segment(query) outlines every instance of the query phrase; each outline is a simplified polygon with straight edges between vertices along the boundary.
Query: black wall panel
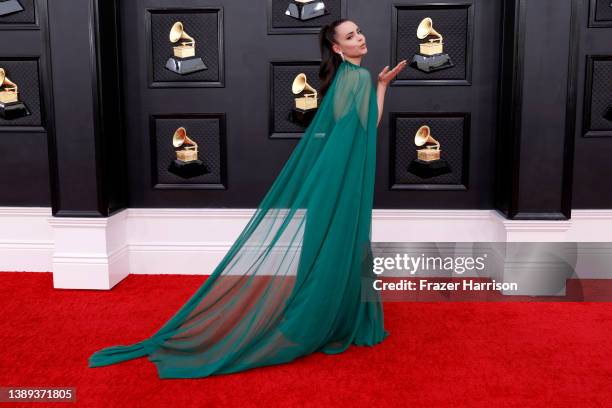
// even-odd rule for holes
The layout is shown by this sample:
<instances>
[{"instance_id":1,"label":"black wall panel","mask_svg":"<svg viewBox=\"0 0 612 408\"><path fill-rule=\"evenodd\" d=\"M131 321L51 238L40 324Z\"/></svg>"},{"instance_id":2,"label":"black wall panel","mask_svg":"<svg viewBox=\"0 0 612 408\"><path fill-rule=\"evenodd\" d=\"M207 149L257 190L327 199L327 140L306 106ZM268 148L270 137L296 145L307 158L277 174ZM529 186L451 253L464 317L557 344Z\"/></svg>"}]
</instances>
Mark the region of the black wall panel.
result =
<instances>
[{"instance_id":1,"label":"black wall panel","mask_svg":"<svg viewBox=\"0 0 612 408\"><path fill-rule=\"evenodd\" d=\"M52 92L49 62L50 56L47 13L47 0L22 0L21 4L24 10L0 17L0 66L5 69L7 77L18 86L19 100L25 104L32 115L7 120L0 118L0 201L1 206L51 206L48 152L47 143L53 132L52 120L53 116L51 98Z\"/></svg>"},{"instance_id":2,"label":"black wall panel","mask_svg":"<svg viewBox=\"0 0 612 408\"><path fill-rule=\"evenodd\" d=\"M21 5L22 9L21 11L16 11L6 14L0 16L0 25L12 28L15 28L21 26L33 25L37 24L37 17L39 13L37 9L35 0L19 0L19 4Z\"/></svg>"},{"instance_id":3,"label":"black wall panel","mask_svg":"<svg viewBox=\"0 0 612 408\"><path fill-rule=\"evenodd\" d=\"M412 57L419 48L419 44L425 42L417 37L416 32L420 22L427 17L431 18L433 22L432 27L443 36L443 42L444 52L450 56L453 66L447 69L428 73L409 67L402 71L398 76L395 84L409 84L416 85L420 83L446 85L455 83L459 85L469 85L471 74L471 61L473 57L473 46L474 26L473 17L475 10L475 3L479 8L481 4L471 2L463 3L431 3L423 2L416 5L394 5L392 9L392 60L397 61L406 59L410 62ZM480 23L493 34L494 39L499 40L499 27L488 25L486 19ZM492 14L489 19L498 21Z\"/></svg>"},{"instance_id":4,"label":"black wall panel","mask_svg":"<svg viewBox=\"0 0 612 408\"><path fill-rule=\"evenodd\" d=\"M612 26L612 3L608 0L593 0L590 5L591 9L591 15L590 13L591 21L591 26Z\"/></svg>"},{"instance_id":5,"label":"black wall panel","mask_svg":"<svg viewBox=\"0 0 612 408\"><path fill-rule=\"evenodd\" d=\"M612 174L612 122L605 119L603 115L607 106L612 106L612 41L612 9L610 2L595 0L575 0L573 27L575 31L572 43L574 54L571 63L571 71L574 76L572 83L574 92L570 92L568 103L571 109L569 118L576 124L572 134L575 145L575 161L573 171L573 208L612 208L612 189L607 181Z\"/></svg>"},{"instance_id":6,"label":"black wall panel","mask_svg":"<svg viewBox=\"0 0 612 408\"><path fill-rule=\"evenodd\" d=\"M28 57L6 58L0 57L0 65L5 71L6 75L10 80L18 85L19 102L24 103L30 113L29 115L8 119L0 117L0 130L5 131L14 127L40 127L40 130L44 131L42 120L43 115L41 109L41 104L42 96L40 92L42 88L39 80L40 74L38 57Z\"/></svg>"},{"instance_id":7,"label":"black wall panel","mask_svg":"<svg viewBox=\"0 0 612 408\"><path fill-rule=\"evenodd\" d=\"M435 28L444 35L446 49L456 66L430 75L407 67L387 91L384 114L378 133L375 208L496 208L511 218L567 218L570 208L612 208L612 190L601 186L612 173L611 122L604 115L611 101L612 9L606 0L503 0L389 1L347 0L328 1L330 14L301 24L281 14L286 2L259 0L247 3L187 0L177 3L164 0L105 1L21 0L26 10L0 18L0 63L6 63L11 79L17 79L32 115L9 123L0 119L0 205L52 206L54 215L105 216L126 207L254 207L260 202L301 137L302 129L286 119L293 100L289 85L297 72L306 72L309 83L318 89L317 67L320 58L317 37L320 25L339 17L349 17L364 30L370 48L362 63L375 78L383 67L411 57L419 46L415 27L425 15L433 18ZM431 118L433 135L443 139L443 153L459 171L424 181L402 170L414 154L412 128ZM176 156L167 134L183 122L191 127L211 172L187 180L168 172L167 162ZM168 40L169 27L179 18L196 41L197 52L208 66L206 71L180 76L162 67L174 46Z\"/></svg>"},{"instance_id":8,"label":"black wall panel","mask_svg":"<svg viewBox=\"0 0 612 408\"><path fill-rule=\"evenodd\" d=\"M292 84L296 76L300 73L305 73L307 83L315 89L320 89L320 80L318 77L318 72L320 64L320 61L271 61L268 81L271 85L269 107L270 117L269 132L270 138L300 138L305 128L299 124L292 121L291 111L295 104L294 100L295 96L291 91Z\"/></svg>"},{"instance_id":9,"label":"black wall panel","mask_svg":"<svg viewBox=\"0 0 612 408\"><path fill-rule=\"evenodd\" d=\"M583 135L586 137L612 137L612 55L602 56L588 55L587 58L584 102L583 117Z\"/></svg>"},{"instance_id":10,"label":"black wall panel","mask_svg":"<svg viewBox=\"0 0 612 408\"><path fill-rule=\"evenodd\" d=\"M170 115L159 115L151 117L151 150L153 154L153 187L157 189L188 188L213 189L226 189L226 153L225 114L200 114L188 115L178 114ZM197 160L201 161L202 171L193 172L185 171L168 171L172 162L178 158L173 143L174 132L181 127L185 128L188 138L196 144L193 149L197 148Z\"/></svg>"},{"instance_id":11,"label":"black wall panel","mask_svg":"<svg viewBox=\"0 0 612 408\"><path fill-rule=\"evenodd\" d=\"M521 7L525 8L525 15L521 22L524 32L524 47L521 85L522 89L520 140L517 159L520 160L518 181L519 186L515 201L519 213L527 214L522 218L529 218L529 214L541 214L542 217L561 218L569 215L571 196L566 189L570 182L563 170L571 170L572 150L566 151L566 108L571 35L568 28L571 22L571 1L528 1L521 1Z\"/></svg>"},{"instance_id":12,"label":"black wall panel","mask_svg":"<svg viewBox=\"0 0 612 408\"><path fill-rule=\"evenodd\" d=\"M443 190L466 190L470 187L469 182L470 119L469 113L439 113L435 114L413 113L393 113L391 119L392 151L390 155L391 162L390 169L390 189ZM410 170L410 162L417 158L415 135L421 126L429 126L430 134L440 145L440 159L446 161L449 173L436 175L423 175Z\"/></svg>"},{"instance_id":13,"label":"black wall panel","mask_svg":"<svg viewBox=\"0 0 612 408\"><path fill-rule=\"evenodd\" d=\"M227 124L227 185L221 190L176 187L173 191L151 188L155 183L150 169L159 165L149 161L150 154L141 155L141 160L129 161L130 207L255 207L272 183L304 130L287 119L294 96L290 91L291 82L298 72L306 73L309 84L317 88L319 84L317 74L320 57L316 31L303 32L289 23L271 36L263 25L278 6L263 0L246 5L238 2L222 3L223 21L221 58L224 62L223 74L226 79L223 87L155 89L147 88L147 49L150 45L146 30L134 31L134 27L145 27L151 10L168 7L167 1L141 0L121 3L121 27L124 32L123 73L126 78L127 133L128 151L148 146L146 140L151 131L148 116L179 113L201 114L225 112ZM446 6L430 6L445 31L449 52L455 54L458 69L428 77L406 69L406 80L439 80L434 86L412 87L406 84L390 87L387 93L384 118L379 129L375 208L493 208L492 189L494 179L492 151L496 134L497 81L499 69L501 2L475 1L449 1ZM421 112L426 113L465 112L470 114L472 144L465 144L473 151L465 151L477 160L465 160L465 175L458 173L460 187L468 172L473 175L469 188L420 191L390 189L391 146L389 118L392 112ZM369 69L375 82L377 72L401 56L390 49L395 32L392 27L409 30L393 20L393 1L374 3L364 0L354 0L346 3L346 16L357 22L364 31L370 45L362 65ZM171 56L172 46L167 39L168 20L152 48L166 57ZM214 2L184 1L185 17L192 17L191 9L213 7ZM410 23L410 35L415 36L419 18L427 13L424 9ZM343 2L330 2L330 11L342 14ZM272 15L273 27L282 28L281 16ZM202 33L199 40L205 44L215 35ZM488 35L471 36L476 27ZM173 20L179 17L176 5L172 5ZM430 4L426 2L406 1L405 5ZM313 18L303 28L311 28L317 21ZM164 57L152 59L162 65ZM191 21L191 26L198 27L198 21ZM461 140L454 142L464 148Z\"/></svg>"},{"instance_id":14,"label":"black wall panel","mask_svg":"<svg viewBox=\"0 0 612 408\"><path fill-rule=\"evenodd\" d=\"M149 9L146 22L147 46L147 54L151 86L166 86L170 87L183 85L194 86L223 86L223 77L224 71L222 50L223 18L222 8L217 7L194 9ZM196 55L202 58L207 69L183 75L179 75L165 68L166 61L172 54L171 44L169 40L169 32L176 21L182 22L185 33L194 38Z\"/></svg>"},{"instance_id":15,"label":"black wall panel","mask_svg":"<svg viewBox=\"0 0 612 408\"><path fill-rule=\"evenodd\" d=\"M372 73L375 77L384 65L394 66L402 59L410 60L418 50L417 26L423 17L432 17L434 29L444 36L444 50L457 65L449 69L425 74L408 66L387 91L384 117L379 129L375 207L383 208L493 208L493 188L495 181L495 162L494 149L497 133L498 80L500 67L500 50L502 39L502 2L480 1L427 2L407 1L394 3L381 17L390 19L390 29L378 34L375 41L387 41L392 49L371 48L367 57L374 61L390 58L390 62L373 64ZM442 147L441 159L448 153L453 157L459 152L464 156L451 165L457 172L427 180L417 180L403 170L403 161L411 160L415 154L414 143L406 152L404 141L415 136L396 122L394 116L414 115L418 117L420 112L425 118L429 115L454 116L456 112L466 116L455 129L457 140L448 141ZM397 45L410 39L410 47ZM359 17L366 20L368 15L364 10ZM393 33L401 33L395 40ZM431 130L435 138L436 126ZM404 152L402 157L398 157L398 152Z\"/></svg>"}]
</instances>

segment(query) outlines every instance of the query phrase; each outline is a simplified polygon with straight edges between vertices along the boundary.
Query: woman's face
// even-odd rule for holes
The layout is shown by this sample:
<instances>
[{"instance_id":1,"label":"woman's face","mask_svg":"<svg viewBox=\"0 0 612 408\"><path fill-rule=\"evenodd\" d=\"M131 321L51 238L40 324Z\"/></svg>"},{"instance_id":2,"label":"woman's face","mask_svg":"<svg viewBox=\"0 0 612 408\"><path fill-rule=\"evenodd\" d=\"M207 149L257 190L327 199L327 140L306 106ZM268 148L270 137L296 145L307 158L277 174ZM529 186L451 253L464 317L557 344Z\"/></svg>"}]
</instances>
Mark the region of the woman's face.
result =
<instances>
[{"instance_id":1,"label":"woman's face","mask_svg":"<svg viewBox=\"0 0 612 408\"><path fill-rule=\"evenodd\" d=\"M342 51L345 56L354 57L361 57L367 53L366 39L361 30L356 24L351 21L345 21L336 27L335 34L335 39L337 43L332 46L336 52Z\"/></svg>"}]
</instances>

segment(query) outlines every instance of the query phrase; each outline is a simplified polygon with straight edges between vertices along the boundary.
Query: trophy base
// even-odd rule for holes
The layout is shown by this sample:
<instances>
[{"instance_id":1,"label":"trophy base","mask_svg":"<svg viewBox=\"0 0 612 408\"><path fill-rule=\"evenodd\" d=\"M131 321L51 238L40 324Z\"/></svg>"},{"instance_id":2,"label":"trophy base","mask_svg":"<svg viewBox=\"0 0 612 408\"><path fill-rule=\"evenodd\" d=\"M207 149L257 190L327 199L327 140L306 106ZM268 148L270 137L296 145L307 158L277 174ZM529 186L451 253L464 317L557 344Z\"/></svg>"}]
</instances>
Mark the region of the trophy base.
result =
<instances>
[{"instance_id":1,"label":"trophy base","mask_svg":"<svg viewBox=\"0 0 612 408\"><path fill-rule=\"evenodd\" d=\"M308 127L317 112L317 108L311 109L306 110L298 108L293 108L289 116L289 120L294 123L300 126L304 127Z\"/></svg>"},{"instance_id":2,"label":"trophy base","mask_svg":"<svg viewBox=\"0 0 612 408\"><path fill-rule=\"evenodd\" d=\"M4 103L0 102L0 116L4 119L8 119L8 120L26 116L31 115L31 113L25 104L22 102L16 101L18 102Z\"/></svg>"},{"instance_id":3,"label":"trophy base","mask_svg":"<svg viewBox=\"0 0 612 408\"><path fill-rule=\"evenodd\" d=\"M190 178L198 176L209 173L207 166L200 160L194 160L185 162L176 159L168 166L168 171L180 177L185 178Z\"/></svg>"},{"instance_id":4,"label":"trophy base","mask_svg":"<svg viewBox=\"0 0 612 408\"><path fill-rule=\"evenodd\" d=\"M452 171L447 161L442 159L430 161L425 161L418 159L414 159L408 167L408 171L422 178L429 178L449 173Z\"/></svg>"},{"instance_id":5,"label":"trophy base","mask_svg":"<svg viewBox=\"0 0 612 408\"><path fill-rule=\"evenodd\" d=\"M10 0L6 1L1 1L0 4L0 16L4 16L21 11L25 10L24 9L21 5L18 0Z\"/></svg>"},{"instance_id":6,"label":"trophy base","mask_svg":"<svg viewBox=\"0 0 612 408\"><path fill-rule=\"evenodd\" d=\"M410 64L410 66L421 71L428 73L450 68L454 66L448 54L443 53L441 54L427 55L419 54L415 54Z\"/></svg>"},{"instance_id":7,"label":"trophy base","mask_svg":"<svg viewBox=\"0 0 612 408\"><path fill-rule=\"evenodd\" d=\"M304 21L322 16L330 13L325 7L323 1L315 1L306 4L294 1L288 5L288 6L284 14L299 20Z\"/></svg>"},{"instance_id":8,"label":"trophy base","mask_svg":"<svg viewBox=\"0 0 612 408\"><path fill-rule=\"evenodd\" d=\"M204 63L201 57L190 57L186 58L174 57L170 57L167 61L165 67L169 70L176 73L182 75L208 69Z\"/></svg>"},{"instance_id":9,"label":"trophy base","mask_svg":"<svg viewBox=\"0 0 612 408\"><path fill-rule=\"evenodd\" d=\"M612 106L609 106L604 114L604 118L608 120L608 121L612 121Z\"/></svg>"}]
</instances>

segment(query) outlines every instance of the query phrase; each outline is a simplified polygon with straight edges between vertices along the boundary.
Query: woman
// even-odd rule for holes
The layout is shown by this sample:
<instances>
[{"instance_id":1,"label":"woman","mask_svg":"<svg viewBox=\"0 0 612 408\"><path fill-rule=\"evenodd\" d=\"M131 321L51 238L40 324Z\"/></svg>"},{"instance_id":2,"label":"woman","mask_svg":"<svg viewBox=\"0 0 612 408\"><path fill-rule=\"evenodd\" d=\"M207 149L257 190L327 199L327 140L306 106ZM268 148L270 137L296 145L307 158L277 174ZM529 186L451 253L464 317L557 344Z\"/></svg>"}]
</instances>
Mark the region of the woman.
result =
<instances>
[{"instance_id":1,"label":"woman","mask_svg":"<svg viewBox=\"0 0 612 408\"><path fill-rule=\"evenodd\" d=\"M359 65L367 50L362 32L352 21L342 19L322 28L320 35L322 62L320 69L322 100L311 123L245 228L212 274L172 318L150 338L128 346L113 346L98 351L89 358L89 367L97 367L145 356L156 365L160 378L196 378L241 371L260 366L285 363L316 351L330 354L344 352L351 344L373 346L390 334L384 328L380 294L372 288L371 218L375 169L376 129L381 117L384 95L389 83L405 65L403 60L390 72L386 66L378 76L378 86L375 98L369 72Z\"/></svg>"}]
</instances>

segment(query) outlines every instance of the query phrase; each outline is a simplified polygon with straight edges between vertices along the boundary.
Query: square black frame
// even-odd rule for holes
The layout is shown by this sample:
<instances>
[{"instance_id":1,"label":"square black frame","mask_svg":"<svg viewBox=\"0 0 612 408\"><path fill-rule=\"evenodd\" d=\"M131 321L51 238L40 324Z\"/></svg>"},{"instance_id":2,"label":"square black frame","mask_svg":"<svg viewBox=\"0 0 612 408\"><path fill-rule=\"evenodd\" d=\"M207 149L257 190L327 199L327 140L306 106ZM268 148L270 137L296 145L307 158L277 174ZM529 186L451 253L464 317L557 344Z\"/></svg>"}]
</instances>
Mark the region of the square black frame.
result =
<instances>
[{"instance_id":1,"label":"square black frame","mask_svg":"<svg viewBox=\"0 0 612 408\"><path fill-rule=\"evenodd\" d=\"M0 125L0 132L47 132L47 121L49 117L53 117L50 111L50 103L52 102L46 100L45 95L48 95L47 91L50 87L50 80L47 79L47 71L40 68L46 66L46 63L40 61L44 58L44 54L40 56L6 56L0 57L0 64L3 60L18 61L35 61L37 66L38 80L39 85L38 90L38 96L40 103L40 125Z\"/></svg>"},{"instance_id":2,"label":"square black frame","mask_svg":"<svg viewBox=\"0 0 612 408\"><path fill-rule=\"evenodd\" d=\"M199 190L203 189L212 190L227 190L227 146L226 117L226 113L168 113L166 114L151 114L149 117L149 124L151 176L151 185L153 189L160 190ZM219 119L219 135L220 175L221 183L158 183L157 174L157 153L156 144L157 140L155 132L155 119L208 119L215 118Z\"/></svg>"},{"instance_id":3,"label":"square black frame","mask_svg":"<svg viewBox=\"0 0 612 408\"><path fill-rule=\"evenodd\" d=\"M223 46L224 42L223 33L224 33L223 22L223 6L216 7L199 7L179 8L175 7L171 8L145 8L145 41L147 72L147 82L149 88L181 88L204 87L225 87L225 80L224 57L225 51ZM151 15L154 13L164 13L168 14L181 13L196 13L216 11L217 15L218 33L218 41L219 81L155 81L153 78L153 44L151 36Z\"/></svg>"},{"instance_id":4,"label":"square black frame","mask_svg":"<svg viewBox=\"0 0 612 408\"><path fill-rule=\"evenodd\" d=\"M589 0L589 17L588 26L589 28L608 27L612 27L612 19L608 20L596 20L597 0Z\"/></svg>"},{"instance_id":5,"label":"square black frame","mask_svg":"<svg viewBox=\"0 0 612 408\"><path fill-rule=\"evenodd\" d=\"M610 129L604 130L590 130L590 123L592 104L593 78L594 63L597 61L612 61L612 55L587 55L585 80L584 98L582 120L582 136L586 138L595 137L612 137L612 124L610 125Z\"/></svg>"},{"instance_id":6,"label":"square black frame","mask_svg":"<svg viewBox=\"0 0 612 408\"><path fill-rule=\"evenodd\" d=\"M318 34L322 26L322 25L315 27L295 27L278 28L272 27L272 0L267 0L267 8L266 12L267 16L267 34L271 35L278 34ZM347 14L347 0L340 0L340 18L346 18Z\"/></svg>"},{"instance_id":7,"label":"square black frame","mask_svg":"<svg viewBox=\"0 0 612 408\"><path fill-rule=\"evenodd\" d=\"M469 164L471 116L470 112L389 112L390 125L389 142L389 190L434 190L438 191L443 190L458 190L467 191L469 182ZM396 129L396 119L401 118L450 118L463 118L463 128L462 175L461 184L409 184L395 183L395 147L397 142Z\"/></svg>"},{"instance_id":8,"label":"square black frame","mask_svg":"<svg viewBox=\"0 0 612 408\"><path fill-rule=\"evenodd\" d=\"M299 139L303 136L304 132L274 132L274 95L273 86L274 66L277 65L291 66L314 65L320 65L322 60L304 60L300 61L290 60L292 61L284 60L271 60L269 63L269 70L267 90L269 94L268 118L269 116L268 125L268 139Z\"/></svg>"},{"instance_id":9,"label":"square black frame","mask_svg":"<svg viewBox=\"0 0 612 408\"><path fill-rule=\"evenodd\" d=\"M12 23L0 22L0 30L40 30L39 11L39 0L33 0L34 22L28 23L22 23L24 22L16 23ZM46 0L41 2L41 7L45 8L42 12L46 15Z\"/></svg>"},{"instance_id":10,"label":"square black frame","mask_svg":"<svg viewBox=\"0 0 612 408\"><path fill-rule=\"evenodd\" d=\"M393 3L391 7L391 58L390 67L394 67L397 63L397 38L395 34L397 30L398 9L428 9L432 8L447 9L467 9L467 28L465 71L465 79L396 79L391 82L390 86L402 86L415 85L420 86L447 85L470 86L472 81L473 42L474 38L474 6L472 2L455 3L433 2L424 2L416 4Z\"/></svg>"}]
</instances>

